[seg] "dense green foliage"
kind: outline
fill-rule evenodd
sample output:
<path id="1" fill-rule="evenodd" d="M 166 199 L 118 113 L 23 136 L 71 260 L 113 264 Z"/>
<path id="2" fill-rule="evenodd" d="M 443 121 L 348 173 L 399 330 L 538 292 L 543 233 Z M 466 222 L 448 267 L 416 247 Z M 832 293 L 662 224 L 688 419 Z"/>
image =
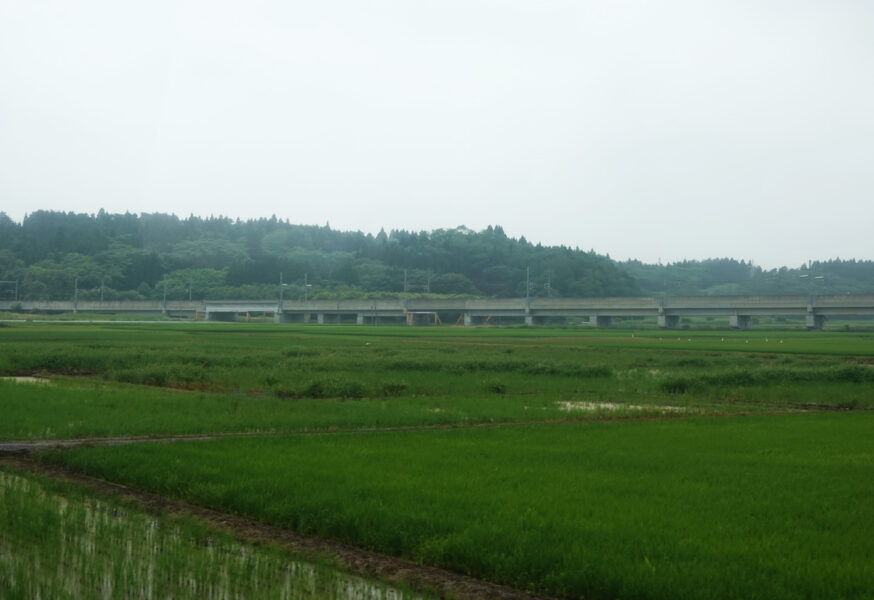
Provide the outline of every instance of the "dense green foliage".
<path id="1" fill-rule="evenodd" d="M 814 261 L 799 267 L 784 267 L 766 270 L 749 262 L 730 259 L 710 259 L 685 261 L 663 265 L 644 264 L 638 261 L 629 261 L 620 264 L 621 269 L 633 277 L 642 290 L 653 295 L 686 296 L 778 295 L 869 294 L 874 293 L 874 260 L 840 260 Z"/>
<path id="2" fill-rule="evenodd" d="M 169 299 L 206 298 L 276 298 L 280 274 L 288 285 L 287 298 L 302 296 L 305 276 L 313 298 L 400 292 L 524 297 L 528 268 L 532 295 L 598 296 L 631 295 L 639 291 L 633 280 L 606 257 L 570 248 L 546 247 L 507 237 L 499 226 L 478 233 L 462 227 L 428 232 L 382 231 L 377 235 L 336 231 L 329 227 L 295 225 L 273 218 L 246 221 L 153 214 L 80 214 L 36 211 L 17 224 L 0 212 L 0 280 L 20 281 L 19 299 L 71 299 L 77 281 L 81 299 L 99 298 L 102 284 L 105 299 L 162 298 L 166 282 Z"/>
<path id="3" fill-rule="evenodd" d="M 303 296 L 305 279 L 313 298 L 331 298 L 407 294 L 481 295 L 502 297 L 525 296 L 527 279 L 531 296 L 716 295 L 874 293 L 874 261 L 833 260 L 792 268 L 765 270 L 748 262 L 731 259 L 713 259 L 652 266 L 636 261 L 617 263 L 605 256 L 566 247 L 547 247 L 508 237 L 498 225 L 476 233 L 463 227 L 428 232 L 382 231 L 377 235 L 333 230 L 328 226 L 294 225 L 274 218 L 242 221 L 219 217 L 182 219 L 166 214 L 82 214 L 36 211 L 17 224 L 0 211 L 0 281 L 14 282 L 0 285 L 0 300 L 13 297 L 17 280 L 20 300 L 70 299 L 78 285 L 79 299 L 163 299 L 166 285 L 167 299 L 276 298 L 281 272 L 289 299 Z"/>
<path id="4" fill-rule="evenodd" d="M 874 436 L 874 413 L 853 413 L 551 425 L 491 429 L 308 436 L 279 439 L 226 440 L 174 445 L 79 449 L 49 458 L 95 475 L 268 522 L 561 597 L 610 598 L 865 598 L 874 587 L 870 558 L 874 552 Z"/>

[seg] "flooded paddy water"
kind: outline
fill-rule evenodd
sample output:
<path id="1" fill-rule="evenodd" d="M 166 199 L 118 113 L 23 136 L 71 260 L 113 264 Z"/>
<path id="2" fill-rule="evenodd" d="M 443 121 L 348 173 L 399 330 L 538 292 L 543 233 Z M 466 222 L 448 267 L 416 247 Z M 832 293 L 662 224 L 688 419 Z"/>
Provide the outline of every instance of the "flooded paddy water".
<path id="1" fill-rule="evenodd" d="M 59 492 L 31 477 L 0 470 L 0 597 L 47 598 L 150 598 L 159 597 L 212 599 L 258 598 L 364 600 L 404 600 L 423 597 L 385 584 L 350 575 L 329 566 L 295 559 L 285 552 L 276 549 L 239 543 L 227 534 L 215 533 L 198 522 L 160 518 L 77 492 Z"/>
<path id="2" fill-rule="evenodd" d="M 641 411 L 652 412 L 661 414 L 674 413 L 681 413 L 690 411 L 688 407 L 667 405 L 649 405 L 606 402 L 566 401 L 560 401 L 555 404 L 562 410 L 570 412 L 579 411 L 583 412 L 614 411 Z"/>
<path id="3" fill-rule="evenodd" d="M 36 384 L 46 384 L 51 383 L 50 379 L 44 377 L 26 376 L 3 376 L 5 377 L 0 377 L 0 381 L 7 381 L 15 383 Z"/>

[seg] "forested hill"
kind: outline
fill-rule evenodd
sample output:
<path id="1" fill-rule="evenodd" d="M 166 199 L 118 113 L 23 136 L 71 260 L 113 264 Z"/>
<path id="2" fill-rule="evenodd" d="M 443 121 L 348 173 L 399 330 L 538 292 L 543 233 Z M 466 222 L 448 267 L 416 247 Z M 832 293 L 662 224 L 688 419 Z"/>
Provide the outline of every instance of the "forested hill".
<path id="1" fill-rule="evenodd" d="M 0 299 L 11 298 L 17 281 L 20 300 L 71 299 L 76 288 L 81 299 L 162 299 L 166 291 L 167 300 L 236 298 L 275 299 L 278 294 L 281 273 L 287 299 L 303 297 L 305 281 L 311 298 L 369 297 L 426 294 L 509 297 L 526 296 L 526 275 L 531 296 L 566 297 L 649 295 L 753 295 L 825 293 L 874 293 L 874 261 L 834 260 L 766 271 L 748 262 L 718 258 L 656 266 L 635 261 L 616 263 L 606 256 L 565 247 L 547 247 L 508 237 L 499 225 L 477 232 L 462 227 L 428 232 L 393 231 L 376 235 L 338 231 L 329 227 L 294 225 L 274 218 L 243 221 L 224 218 L 179 217 L 162 214 L 82 214 L 36 211 L 17 224 L 0 211 Z"/>
<path id="2" fill-rule="evenodd" d="M 731 259 L 709 259 L 705 260 L 686 261 L 663 265 L 644 264 L 638 261 L 630 261 L 619 264 L 620 268 L 633 277 L 641 289 L 648 295 L 683 296 L 780 295 L 835 294 L 874 294 L 874 260 L 840 260 L 814 261 L 794 268 L 784 267 L 767 270 L 748 262 Z"/>
<path id="3" fill-rule="evenodd" d="M 463 228 L 427 232 L 381 231 L 378 235 L 338 231 L 329 227 L 294 225 L 274 218 L 243 221 L 224 218 L 179 217 L 162 214 L 80 214 L 38 211 L 16 223 L 0 212 L 0 280 L 20 282 L 19 299 L 70 299 L 76 286 L 81 299 L 98 299 L 102 290 L 105 299 L 162 299 L 166 285 L 168 299 L 276 298 L 281 275 L 286 284 L 286 299 L 302 296 L 306 279 L 311 298 L 333 298 L 402 293 L 415 294 L 436 294 L 511 297 L 525 296 L 527 275 L 532 296 L 610 296 L 637 295 L 641 291 L 632 278 L 607 257 L 564 247 L 546 247 L 506 236 L 500 226 L 476 232 Z M 8 298 L 10 283 L 0 291 Z"/>

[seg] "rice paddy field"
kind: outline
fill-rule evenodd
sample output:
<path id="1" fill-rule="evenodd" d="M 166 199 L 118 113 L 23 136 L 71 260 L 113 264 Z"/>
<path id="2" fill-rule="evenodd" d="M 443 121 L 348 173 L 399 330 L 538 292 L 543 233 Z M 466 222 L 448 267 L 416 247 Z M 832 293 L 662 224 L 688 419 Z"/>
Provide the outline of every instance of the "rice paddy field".
<path id="1" fill-rule="evenodd" d="M 176 323 L 124 324 L 15 323 L 0 329 L 0 440 L 85 440 L 88 446 L 43 451 L 24 462 L 88 476 L 270 526 L 548 598 L 874 598 L 874 332 L 593 330 L 577 328 L 429 328 Z M 217 597 L 402 597 L 411 593 L 367 577 L 376 587 L 354 588 L 355 577 L 289 551 L 213 534 L 209 526 L 149 513 L 10 464 L 0 467 L 0 597 L 81 596 L 82 584 L 106 597 L 147 597 L 219 590 Z M 155 548 L 142 540 L 159 521 L 168 551 L 133 553 L 128 548 Z M 96 535 L 101 550 L 70 561 L 53 540 L 85 549 Z M 260 557 L 243 575 L 214 557 L 239 555 Z M 99 445 L 99 438 L 137 436 L 124 445 Z M 134 581 L 122 573 L 155 573 L 160 562 L 164 575 Z M 216 553 L 202 542 L 209 536 L 232 549 Z M 158 443 L 153 439 L 180 435 L 212 437 Z"/>
<path id="2" fill-rule="evenodd" d="M 292 599 L 320 598 L 333 599 L 402 600 L 424 597 L 419 594 L 345 574 L 328 564 L 288 555 L 274 548 L 248 545 L 238 542 L 229 535 L 210 530 L 196 521 L 152 515 L 58 482 L 0 471 L 0 580 L 4 598 L 41 598 L 64 599 L 133 597 L 210 599 L 270 597 Z"/>

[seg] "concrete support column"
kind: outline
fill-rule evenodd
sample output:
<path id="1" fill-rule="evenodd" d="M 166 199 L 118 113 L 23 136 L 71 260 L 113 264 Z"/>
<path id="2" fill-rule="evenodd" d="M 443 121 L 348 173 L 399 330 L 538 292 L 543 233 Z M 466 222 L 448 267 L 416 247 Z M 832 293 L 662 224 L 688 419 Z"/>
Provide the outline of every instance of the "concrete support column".
<path id="1" fill-rule="evenodd" d="M 470 313 L 468 312 L 464 312 L 463 315 L 463 322 L 464 326 L 472 326 L 473 324 L 473 319 Z"/>
<path id="2" fill-rule="evenodd" d="M 806 317 L 806 327 L 811 330 L 822 330 L 826 319 L 824 315 L 808 314 Z"/>
<path id="3" fill-rule="evenodd" d="M 317 323 L 321 325 L 326 323 L 325 322 L 325 314 L 323 313 L 317 313 Z"/>
<path id="4" fill-rule="evenodd" d="M 535 324 L 535 318 L 534 316 L 530 314 L 526 314 L 524 318 L 525 325 L 527 326 L 531 326 Z"/>
<path id="5" fill-rule="evenodd" d="M 751 317 L 748 315 L 734 315 L 730 317 L 730 325 L 732 329 L 746 330 L 750 328 L 751 322 Z"/>
<path id="6" fill-rule="evenodd" d="M 274 323 L 299 323 L 304 321 L 304 317 L 301 313 L 297 313 L 277 312 L 274 316 Z"/>
<path id="7" fill-rule="evenodd" d="M 356 325 L 364 325 L 365 321 L 365 315 L 362 313 L 357 313 L 356 318 Z"/>
<path id="8" fill-rule="evenodd" d="M 669 315 L 660 314 L 658 317 L 658 327 L 665 329 L 676 329 L 679 327 L 680 317 L 676 315 Z"/>
<path id="9" fill-rule="evenodd" d="M 610 327 L 612 323 L 612 316 L 590 316 L 589 321 L 592 326 L 599 327 L 603 328 Z"/>

